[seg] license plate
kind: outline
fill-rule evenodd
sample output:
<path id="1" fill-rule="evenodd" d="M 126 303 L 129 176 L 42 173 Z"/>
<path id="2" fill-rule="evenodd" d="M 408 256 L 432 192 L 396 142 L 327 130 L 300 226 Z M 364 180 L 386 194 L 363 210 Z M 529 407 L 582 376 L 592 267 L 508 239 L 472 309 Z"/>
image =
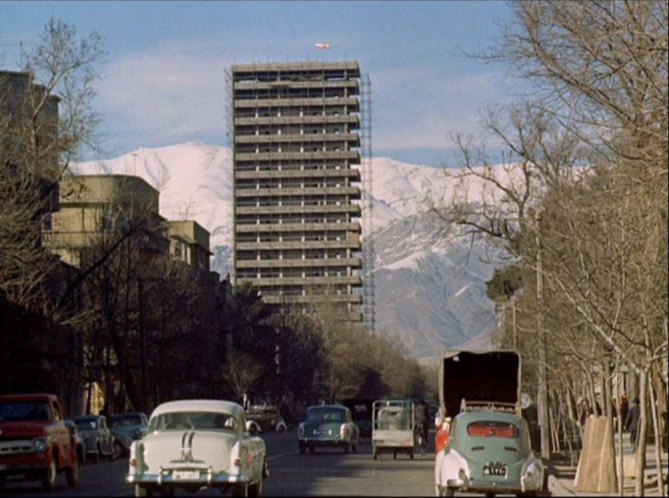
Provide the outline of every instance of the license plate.
<path id="1" fill-rule="evenodd" d="M 502 465 L 487 465 L 483 467 L 483 471 L 484 475 L 497 476 L 505 476 L 506 474 L 506 466 Z"/>
<path id="2" fill-rule="evenodd" d="M 196 471 L 175 471 L 173 472 L 173 476 L 175 480 L 186 480 L 199 479 L 200 475 L 200 471 L 194 470 Z"/>

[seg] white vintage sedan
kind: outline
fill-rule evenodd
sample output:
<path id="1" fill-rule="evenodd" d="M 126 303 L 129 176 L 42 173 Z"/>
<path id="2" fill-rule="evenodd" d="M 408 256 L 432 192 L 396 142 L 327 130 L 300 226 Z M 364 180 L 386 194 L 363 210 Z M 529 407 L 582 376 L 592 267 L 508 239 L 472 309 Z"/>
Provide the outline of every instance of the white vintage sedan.
<path id="1" fill-rule="evenodd" d="M 136 496 L 150 496 L 154 491 L 163 494 L 172 494 L 176 488 L 181 488 L 193 493 L 203 487 L 218 488 L 223 492 L 228 491 L 234 496 L 257 496 L 261 494 L 263 478 L 269 475 L 265 442 L 260 438 L 248 433 L 244 409 L 235 402 L 211 400 L 182 400 L 161 404 L 151 413 L 147 435 L 131 445 L 127 481 L 135 485 Z"/>

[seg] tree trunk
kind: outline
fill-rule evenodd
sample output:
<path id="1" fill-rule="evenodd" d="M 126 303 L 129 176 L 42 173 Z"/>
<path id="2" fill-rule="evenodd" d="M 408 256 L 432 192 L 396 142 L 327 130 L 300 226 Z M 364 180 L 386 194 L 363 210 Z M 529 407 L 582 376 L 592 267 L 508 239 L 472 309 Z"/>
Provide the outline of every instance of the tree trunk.
<path id="1" fill-rule="evenodd" d="M 655 383 L 651 381 L 649 386 L 650 402 L 654 433 L 655 449 L 654 453 L 657 472 L 657 487 L 659 496 L 664 496 L 664 481 L 662 461 L 662 433 L 660 428 L 658 412 L 659 410 L 659 405 L 656 401 L 655 388 Z M 651 372 L 651 379 L 653 377 Z"/>
<path id="2" fill-rule="evenodd" d="M 639 380 L 640 417 L 637 438 L 638 442 L 636 451 L 635 466 L 635 496 L 644 497 L 644 477 L 646 464 L 645 459 L 647 426 L 646 422 L 647 418 L 647 400 L 648 370 L 644 369 L 640 371 Z"/>

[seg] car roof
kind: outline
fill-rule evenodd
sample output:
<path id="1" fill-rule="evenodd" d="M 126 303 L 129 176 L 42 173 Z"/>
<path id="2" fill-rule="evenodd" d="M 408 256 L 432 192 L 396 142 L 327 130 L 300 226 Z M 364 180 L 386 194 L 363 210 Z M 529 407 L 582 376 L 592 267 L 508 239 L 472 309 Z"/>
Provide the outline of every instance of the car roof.
<path id="1" fill-rule="evenodd" d="M 308 407 L 308 410 L 315 409 L 336 409 L 349 411 L 349 408 L 343 405 L 333 404 L 329 404 L 331 405 L 315 405 Z"/>
<path id="2" fill-rule="evenodd" d="M 98 418 L 102 416 L 100 415 L 83 415 L 81 416 L 75 416 L 71 417 L 72 420 L 77 421 L 93 420 Z"/>
<path id="3" fill-rule="evenodd" d="M 132 418 L 136 417 L 147 416 L 142 412 L 124 412 L 126 413 L 122 413 L 110 416 L 110 418 L 114 419 L 117 418 L 128 418 L 132 417 Z"/>
<path id="4" fill-rule="evenodd" d="M 14 401 L 18 402 L 25 401 L 57 401 L 58 397 L 54 394 L 40 393 L 35 393 L 31 394 L 16 394 L 0 395 L 0 402 L 9 401 Z"/>
<path id="5" fill-rule="evenodd" d="M 151 418 L 164 413 L 201 411 L 231 414 L 234 416 L 239 416 L 244 413 L 243 408 L 238 404 L 234 402 L 228 401 L 205 399 L 192 399 L 188 400 L 182 400 L 167 402 L 162 404 L 155 408 L 151 414 Z"/>

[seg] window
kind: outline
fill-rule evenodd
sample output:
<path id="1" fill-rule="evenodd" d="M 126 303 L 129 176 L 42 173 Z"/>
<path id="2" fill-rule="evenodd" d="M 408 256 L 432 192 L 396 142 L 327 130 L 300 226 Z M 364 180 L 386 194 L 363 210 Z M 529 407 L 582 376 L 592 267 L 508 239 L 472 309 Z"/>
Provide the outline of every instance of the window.
<path id="1" fill-rule="evenodd" d="M 519 438 L 519 431 L 517 426 L 511 423 L 495 421 L 478 421 L 470 423 L 467 427 L 467 434 L 473 437 L 492 437 L 514 439 Z"/>

